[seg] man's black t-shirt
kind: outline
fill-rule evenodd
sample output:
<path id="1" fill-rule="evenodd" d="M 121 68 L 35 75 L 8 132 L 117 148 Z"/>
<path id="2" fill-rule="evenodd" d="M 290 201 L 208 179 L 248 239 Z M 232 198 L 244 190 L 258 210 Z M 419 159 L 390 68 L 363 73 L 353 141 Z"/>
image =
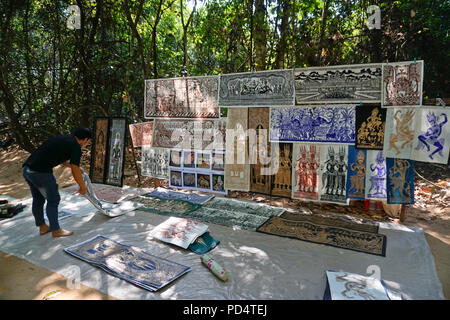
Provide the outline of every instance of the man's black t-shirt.
<path id="1" fill-rule="evenodd" d="M 23 165 L 24 166 L 28 166 L 32 171 L 52 173 L 52 168 L 70 159 L 71 164 L 79 166 L 81 157 L 81 147 L 76 140 L 74 136 L 70 135 L 62 135 L 51 138 L 46 141 L 36 150 L 30 155 Z"/>

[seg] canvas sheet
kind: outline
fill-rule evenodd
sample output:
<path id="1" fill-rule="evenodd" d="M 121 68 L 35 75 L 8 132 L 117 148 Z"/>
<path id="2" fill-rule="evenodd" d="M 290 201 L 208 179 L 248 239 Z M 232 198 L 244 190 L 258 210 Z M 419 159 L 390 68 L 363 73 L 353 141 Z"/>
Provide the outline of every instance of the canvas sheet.
<path id="1" fill-rule="evenodd" d="M 104 183 L 105 176 L 107 168 L 106 159 L 107 161 L 108 139 L 109 139 L 108 128 L 109 121 L 108 118 L 95 118 L 94 123 L 94 138 L 92 144 L 91 153 L 90 174 L 91 180 L 95 183 Z"/>
<path id="2" fill-rule="evenodd" d="M 294 105 L 294 81 L 293 70 L 271 70 L 269 71 L 264 71 L 241 73 L 225 74 L 220 76 L 219 95 L 219 106 L 233 107 L 272 106 L 290 106 Z"/>
<path id="3" fill-rule="evenodd" d="M 300 199 L 318 201 L 319 197 L 319 181 L 320 183 L 319 174 L 321 149 L 324 145 L 306 144 L 293 143 L 292 184 L 292 199 Z"/>
<path id="4" fill-rule="evenodd" d="M 355 106 L 351 105 L 335 105 L 333 106 L 311 106 L 287 108 L 286 107 L 276 108 L 271 108 L 270 121 L 270 142 L 295 142 L 334 143 L 355 144 Z"/>
<path id="5" fill-rule="evenodd" d="M 420 108 L 417 112 L 415 127 L 415 131 L 412 148 L 412 159 L 418 161 L 447 164 L 449 158 L 450 140 L 450 125 L 448 121 L 450 117 L 450 108 Z"/>
<path id="6" fill-rule="evenodd" d="M 381 279 L 374 277 L 365 276 L 344 272 L 336 272 L 327 270 L 326 273 L 328 286 L 326 295 L 329 300 L 391 300 L 391 299 Z"/>
<path id="7" fill-rule="evenodd" d="M 346 188 L 347 198 L 364 200 L 366 192 L 365 191 L 366 167 L 367 150 L 357 149 L 353 146 L 350 145 L 348 148 L 348 165 L 347 186 Z"/>
<path id="8" fill-rule="evenodd" d="M 376 200 L 386 200 L 387 196 L 386 189 L 387 174 L 386 163 L 386 159 L 382 150 L 367 150 L 366 174 L 365 187 L 365 199 Z"/>
<path id="9" fill-rule="evenodd" d="M 151 291 L 158 290 L 188 272 L 190 268 L 172 261 L 155 256 L 136 247 L 124 245 L 101 235 L 96 236 L 81 243 L 64 249 L 67 253 L 91 264 L 99 267 L 111 274 Z"/>
<path id="10" fill-rule="evenodd" d="M 387 176 L 387 204 L 414 204 L 414 161 L 409 160 L 405 159 L 400 159 L 386 158 Z"/>
<path id="11" fill-rule="evenodd" d="M 211 254 L 227 269 L 230 275 L 227 282 L 220 281 L 201 263 L 198 254 L 154 240 L 148 235 L 156 226 L 165 221 L 168 217 L 146 212 L 134 211 L 113 219 L 93 213 L 84 217 L 73 216 L 60 222 L 62 228 L 75 231 L 73 236 L 59 239 L 48 246 L 51 236 L 40 236 L 31 213 L 29 206 L 23 212 L 12 218 L 0 222 L 0 247 L 3 252 L 25 259 L 30 262 L 71 279 L 78 273 L 80 283 L 119 299 L 156 300 L 190 299 L 197 300 L 268 300 L 322 300 L 326 285 L 326 270 L 338 270 L 369 276 L 377 269 L 387 288 L 401 291 L 403 299 L 444 299 L 442 286 L 437 276 L 434 260 L 421 228 L 404 226 L 388 223 L 380 223 L 379 233 L 387 236 L 386 257 L 377 256 L 298 240 L 228 227 L 210 223 L 209 228 L 214 237 L 222 240 L 220 245 L 211 250 Z M 191 267 L 191 271 L 156 292 L 149 292 L 107 273 L 65 253 L 63 249 L 91 238 L 100 234 L 122 244 L 136 246 L 146 252 Z"/>
<path id="12" fill-rule="evenodd" d="M 153 125 L 153 121 L 149 122 L 135 124 L 131 124 L 129 125 L 129 129 L 132 140 L 133 146 L 135 147 L 150 146 L 152 145 Z"/>
<path id="13" fill-rule="evenodd" d="M 156 119 L 154 124 L 153 141 L 153 147 L 157 147 L 173 149 L 198 150 L 224 150 L 226 131 L 226 119 L 206 120 L 173 119 L 169 120 Z"/>
<path id="14" fill-rule="evenodd" d="M 159 117 L 182 118 L 219 118 L 219 111 L 217 102 L 218 94 L 219 76 L 205 76 L 201 77 L 193 77 L 162 79 L 153 79 L 145 80 L 144 114 L 145 118 Z"/>
<path id="15" fill-rule="evenodd" d="M 128 200 L 149 191 L 147 189 L 137 188 L 132 187 L 128 186 L 119 187 L 101 184 L 92 183 L 92 189 L 96 197 L 103 202 L 113 203 L 111 204 L 119 203 L 123 201 Z M 81 196 L 78 192 L 79 188 L 78 183 L 60 190 L 65 193 Z"/>
<path id="16" fill-rule="evenodd" d="M 168 150 L 163 148 L 158 148 L 147 146 L 142 146 L 141 171 L 141 175 L 161 179 L 169 179 L 169 159 Z"/>
<path id="17" fill-rule="evenodd" d="M 412 147 L 414 139 L 414 129 L 416 121 L 416 116 L 418 109 L 410 108 L 390 108 L 387 110 L 386 121 L 386 127 L 383 150 L 386 157 L 409 159 L 411 158 Z"/>
<path id="18" fill-rule="evenodd" d="M 178 246 L 186 249 L 200 236 L 205 233 L 208 229 L 207 225 L 194 220 L 190 219 L 175 217 L 171 217 L 161 224 L 155 227 L 150 233 L 151 236 L 158 240 Z"/>
<path id="19" fill-rule="evenodd" d="M 320 169 L 320 182 L 321 182 L 319 194 L 319 201 L 328 202 L 348 205 L 349 201 L 346 197 L 346 184 L 348 172 L 348 145 L 341 146 L 337 145 L 324 145 L 321 149 L 320 162 L 321 160 Z"/>
<path id="20" fill-rule="evenodd" d="M 212 195 L 201 195 L 196 193 L 190 192 L 181 192 L 175 191 L 160 187 L 159 187 L 144 195 L 149 196 L 155 197 L 172 200 L 182 200 L 190 202 L 196 204 L 201 204 L 215 197 Z"/>
<path id="21" fill-rule="evenodd" d="M 147 196 L 139 196 L 131 200 L 138 203 L 143 204 L 142 211 L 152 212 L 164 215 L 179 216 L 183 216 L 189 212 L 196 210 L 201 207 L 201 205 L 188 202 L 183 200 L 167 199 L 160 198 L 146 195 Z"/>
<path id="22" fill-rule="evenodd" d="M 227 127 L 226 135 L 225 176 L 225 181 L 224 183 L 225 189 L 231 190 L 250 191 L 250 166 L 248 158 L 248 142 L 247 138 L 248 120 L 248 108 L 229 108 L 228 113 Z"/>
<path id="23" fill-rule="evenodd" d="M 412 61 L 405 62 L 391 63 L 383 64 L 382 69 L 383 86 L 382 89 L 382 107 L 388 107 L 405 106 L 420 107 L 422 104 L 422 92 L 424 72 L 424 62 L 422 60 L 414 62 Z"/>
<path id="24" fill-rule="evenodd" d="M 381 64 L 363 64 L 361 65 L 349 65 L 303 68 L 295 69 L 295 88 L 296 104 L 312 104 L 316 103 L 320 104 L 327 103 L 379 103 L 381 100 L 381 82 L 382 77 Z"/>
<path id="25" fill-rule="evenodd" d="M 374 106 L 368 105 L 360 105 L 356 107 L 356 113 L 355 120 L 356 118 L 355 129 L 356 137 L 355 144 L 358 149 L 364 148 L 367 149 L 383 149 L 386 121 L 386 109 L 382 108 L 378 105 Z"/>

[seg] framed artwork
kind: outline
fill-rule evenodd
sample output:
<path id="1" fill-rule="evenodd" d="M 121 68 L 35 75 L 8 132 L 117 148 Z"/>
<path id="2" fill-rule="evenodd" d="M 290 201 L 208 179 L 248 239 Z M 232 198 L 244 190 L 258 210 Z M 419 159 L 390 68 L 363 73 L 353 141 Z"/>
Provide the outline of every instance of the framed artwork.
<path id="1" fill-rule="evenodd" d="M 109 120 L 107 117 L 98 117 L 94 119 L 94 138 L 92 144 L 91 152 L 90 173 L 89 175 L 92 183 L 99 183 L 103 184 L 105 182 L 106 168 L 107 170 L 106 162 L 108 154 L 108 146 L 109 132 L 108 128 Z"/>
<path id="2" fill-rule="evenodd" d="M 164 179 L 169 179 L 169 169 L 168 150 L 161 148 L 156 148 L 148 146 L 143 146 L 142 151 L 141 174 L 144 176 L 148 176 L 153 178 Z"/>
<path id="3" fill-rule="evenodd" d="M 209 174 L 205 174 L 197 173 L 197 188 L 200 189 L 210 190 L 211 188 L 211 175 Z"/>
<path id="4" fill-rule="evenodd" d="M 196 181 L 197 181 L 195 172 L 183 172 L 183 187 L 190 188 L 196 188 Z"/>
<path id="5" fill-rule="evenodd" d="M 170 170 L 169 186 L 174 187 L 182 187 L 182 173 L 183 172 L 179 171 Z"/>
<path id="6" fill-rule="evenodd" d="M 225 155 L 225 153 L 221 152 L 212 152 L 211 160 L 212 158 L 211 166 L 211 170 L 216 171 L 224 171 Z"/>
<path id="7" fill-rule="evenodd" d="M 149 122 L 132 124 L 129 125 L 129 129 L 132 140 L 133 146 L 135 147 L 150 146 L 152 145 L 153 125 L 153 121 Z"/>
<path id="8" fill-rule="evenodd" d="M 359 65 L 347 65 L 305 68 L 294 69 L 295 81 L 295 88 L 296 104 L 355 103 L 381 103 L 381 83 L 382 75 L 381 64 L 363 64 Z"/>
<path id="9" fill-rule="evenodd" d="M 355 125 L 355 131 L 356 137 L 355 142 L 357 149 L 376 149 L 383 150 L 386 121 L 386 109 L 378 105 L 363 105 L 356 106 Z"/>
<path id="10" fill-rule="evenodd" d="M 201 169 L 210 170 L 211 168 L 211 153 L 207 152 L 197 152 L 196 159 L 196 167 L 197 169 Z"/>
<path id="11" fill-rule="evenodd" d="M 186 168 L 195 168 L 195 152 L 193 151 L 189 151 L 185 150 L 184 152 L 183 150 L 183 167 Z"/>
<path id="12" fill-rule="evenodd" d="M 110 135 L 109 143 L 108 166 L 106 175 L 105 184 L 118 186 L 121 187 L 123 183 L 123 172 L 125 161 L 125 150 L 127 143 L 127 119 L 123 117 L 114 117 L 110 118 L 109 127 L 109 137 Z"/>
<path id="13" fill-rule="evenodd" d="M 170 157 L 169 166 L 174 167 L 181 167 L 182 159 L 182 150 L 170 150 Z"/>
<path id="14" fill-rule="evenodd" d="M 224 193 L 226 192 L 224 188 L 224 175 L 222 174 L 212 174 L 212 188 L 215 192 Z"/>

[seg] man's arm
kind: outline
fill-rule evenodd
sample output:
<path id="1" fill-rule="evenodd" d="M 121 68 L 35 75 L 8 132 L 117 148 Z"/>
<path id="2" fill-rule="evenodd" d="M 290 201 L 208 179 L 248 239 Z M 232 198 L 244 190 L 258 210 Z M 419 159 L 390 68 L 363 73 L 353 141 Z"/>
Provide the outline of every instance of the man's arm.
<path id="1" fill-rule="evenodd" d="M 83 195 L 85 194 L 87 190 L 82 177 L 82 170 L 77 165 L 71 164 L 70 165 L 72 172 L 72 174 L 75 180 L 78 184 L 80 186 L 79 193 Z"/>

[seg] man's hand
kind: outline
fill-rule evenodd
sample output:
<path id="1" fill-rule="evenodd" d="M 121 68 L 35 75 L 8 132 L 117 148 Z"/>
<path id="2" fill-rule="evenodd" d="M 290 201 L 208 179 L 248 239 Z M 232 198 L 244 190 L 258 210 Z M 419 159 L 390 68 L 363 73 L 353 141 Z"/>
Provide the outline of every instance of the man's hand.
<path id="1" fill-rule="evenodd" d="M 80 187 L 78 191 L 79 193 L 83 195 L 87 192 L 85 184 L 82 177 L 82 173 L 79 167 L 75 165 L 72 164 L 71 166 L 73 177 Z"/>

